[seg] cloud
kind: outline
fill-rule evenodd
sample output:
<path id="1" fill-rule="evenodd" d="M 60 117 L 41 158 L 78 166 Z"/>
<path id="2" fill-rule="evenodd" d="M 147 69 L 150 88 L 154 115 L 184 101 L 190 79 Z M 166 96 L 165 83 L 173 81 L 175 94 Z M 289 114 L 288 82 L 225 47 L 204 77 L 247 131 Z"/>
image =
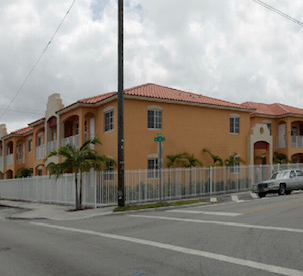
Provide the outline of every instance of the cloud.
<path id="1" fill-rule="evenodd" d="M 255 101 L 268 103 L 279 102 L 303 108 L 301 96 L 302 82 L 301 74 L 303 67 L 303 47 L 302 28 L 294 23 L 268 10 L 252 1 L 201 0 L 189 0 L 185 2 L 180 0 L 126 0 L 124 11 L 125 88 L 148 82 L 152 82 L 235 102 Z M 18 126 L 23 128 L 28 123 L 38 119 L 36 108 L 44 110 L 49 94 L 60 93 L 65 105 L 86 97 L 117 90 L 117 0 L 84 0 L 76 2 L 44 55 L 13 104 L 17 107 L 25 107 L 34 113 L 8 112 L 0 121 L 7 124 L 8 129 L 12 131 Z M 15 1 L 1 1 L 0 33 L 1 37 L 0 52 L 1 61 L 0 70 L 0 94 L 1 98 L 0 115 L 4 106 L 10 102 L 54 33 L 72 2 L 59 0 L 44 2 L 37 0 Z M 268 0 L 267 3 L 301 21 L 302 0 L 285 1 Z"/>

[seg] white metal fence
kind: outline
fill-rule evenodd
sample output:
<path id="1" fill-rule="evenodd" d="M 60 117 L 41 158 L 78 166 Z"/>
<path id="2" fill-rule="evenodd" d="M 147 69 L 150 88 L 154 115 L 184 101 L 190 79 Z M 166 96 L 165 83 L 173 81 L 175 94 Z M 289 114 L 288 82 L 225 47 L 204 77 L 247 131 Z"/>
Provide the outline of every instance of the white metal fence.
<path id="1" fill-rule="evenodd" d="M 271 174 L 275 171 L 288 168 L 303 168 L 303 164 L 289 164 L 279 165 L 247 166 L 242 166 L 234 168 L 230 167 L 221 167 L 199 168 L 186 169 L 182 168 L 172 169 L 162 169 L 162 175 L 161 188 L 159 178 L 152 178 L 150 177 L 160 175 L 147 170 L 125 171 L 125 199 L 126 203 L 140 203 L 164 200 L 170 200 L 219 194 L 244 191 L 250 190 L 252 183 L 261 181 L 269 178 Z M 73 205 L 75 201 L 75 189 L 74 174 L 65 174 L 57 179 L 53 176 L 37 176 L 29 178 L 5 180 L 0 180 L 0 188 L 1 198 L 59 204 Z M 117 189 L 118 183 L 117 172 L 93 172 L 84 174 L 83 183 L 83 204 L 88 206 L 99 207 L 117 204 Z"/>

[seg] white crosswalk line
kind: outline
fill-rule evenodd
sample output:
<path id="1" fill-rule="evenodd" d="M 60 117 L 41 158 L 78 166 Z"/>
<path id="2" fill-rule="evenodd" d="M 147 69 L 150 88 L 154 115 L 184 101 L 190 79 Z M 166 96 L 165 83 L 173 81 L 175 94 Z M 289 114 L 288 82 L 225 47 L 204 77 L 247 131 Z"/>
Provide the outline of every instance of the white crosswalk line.
<path id="1" fill-rule="evenodd" d="M 239 200 L 238 196 L 236 195 L 231 195 L 232 202 L 233 201 L 238 203 L 243 202 L 245 201 L 243 200 Z"/>
<path id="2" fill-rule="evenodd" d="M 206 211 L 188 210 L 180 209 L 177 209 L 173 210 L 169 210 L 165 212 L 176 213 L 180 213 L 197 214 L 213 215 L 220 216 L 226 216 L 233 217 L 243 215 L 240 213 L 222 212 L 214 212 Z"/>

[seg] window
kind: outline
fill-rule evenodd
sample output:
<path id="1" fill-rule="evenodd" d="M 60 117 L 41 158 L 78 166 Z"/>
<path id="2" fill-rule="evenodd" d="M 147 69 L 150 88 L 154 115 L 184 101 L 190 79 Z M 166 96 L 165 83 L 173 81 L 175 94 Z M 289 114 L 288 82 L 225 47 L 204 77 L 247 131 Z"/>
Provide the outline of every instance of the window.
<path id="1" fill-rule="evenodd" d="M 152 105 L 148 106 L 148 129 L 161 129 L 162 127 L 162 108 L 159 106 L 155 105 Z"/>
<path id="2" fill-rule="evenodd" d="M 76 131 L 75 135 L 79 135 L 79 124 L 80 123 L 76 122 L 76 128 L 75 126 L 76 130 L 74 131 Z"/>
<path id="3" fill-rule="evenodd" d="M 267 126 L 269 130 L 271 136 L 271 123 L 267 123 Z"/>
<path id="4" fill-rule="evenodd" d="M 114 180 L 114 165 L 113 161 L 110 161 L 108 165 L 108 169 L 106 170 L 105 171 L 105 179 L 106 181 L 110 181 Z"/>
<path id="5" fill-rule="evenodd" d="M 233 115 L 231 115 L 230 118 L 230 133 L 235 134 L 239 134 L 239 116 L 235 114 Z"/>
<path id="6" fill-rule="evenodd" d="M 240 157 L 239 155 L 235 155 L 234 158 L 234 162 L 230 170 L 232 174 L 233 173 L 239 173 L 239 161 L 238 161 Z"/>
<path id="7" fill-rule="evenodd" d="M 43 143 L 43 137 L 44 136 L 40 135 L 38 137 L 38 146 L 41 146 Z"/>
<path id="8" fill-rule="evenodd" d="M 32 152 L 32 139 L 29 139 L 28 142 L 28 152 Z"/>
<path id="9" fill-rule="evenodd" d="M 147 177 L 150 178 L 157 178 L 159 177 L 159 173 L 158 168 L 159 170 L 158 162 L 159 164 L 159 159 L 157 158 L 152 158 L 148 159 L 148 170 Z"/>
<path id="10" fill-rule="evenodd" d="M 110 131 L 114 129 L 114 110 L 110 110 L 110 111 L 105 112 L 105 132 L 106 132 Z"/>
<path id="11" fill-rule="evenodd" d="M 43 172 L 41 168 L 38 168 L 37 170 L 37 174 L 38 176 L 42 176 L 43 174 Z"/>
<path id="12" fill-rule="evenodd" d="M 52 134 L 52 141 L 56 141 L 56 133 L 55 130 Z"/>

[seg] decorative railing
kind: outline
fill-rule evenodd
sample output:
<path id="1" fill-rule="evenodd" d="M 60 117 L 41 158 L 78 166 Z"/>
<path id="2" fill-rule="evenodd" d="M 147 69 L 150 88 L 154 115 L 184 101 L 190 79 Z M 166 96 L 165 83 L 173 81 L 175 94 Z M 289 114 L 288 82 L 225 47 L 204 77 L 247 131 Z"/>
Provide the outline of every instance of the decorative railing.
<path id="1" fill-rule="evenodd" d="M 292 144 L 292 148 L 303 148 L 303 136 L 298 136 L 292 135 L 291 138 Z"/>
<path id="2" fill-rule="evenodd" d="M 74 146 L 79 147 L 79 135 L 74 135 L 76 136 L 71 136 L 64 138 L 63 138 L 62 142 L 62 146 L 64 146 L 70 143 L 71 144 L 76 145 Z"/>
<path id="3" fill-rule="evenodd" d="M 45 149 L 45 145 L 41 145 L 37 147 L 36 148 L 36 160 L 44 159 L 46 155 Z"/>
<path id="4" fill-rule="evenodd" d="M 51 151 L 56 149 L 56 141 L 50 141 L 49 143 L 48 141 L 47 153 L 50 153 Z"/>
<path id="5" fill-rule="evenodd" d="M 13 157 L 14 159 L 13 154 L 8 154 L 10 155 L 6 155 L 6 164 L 7 166 L 12 165 L 13 165 Z"/>

